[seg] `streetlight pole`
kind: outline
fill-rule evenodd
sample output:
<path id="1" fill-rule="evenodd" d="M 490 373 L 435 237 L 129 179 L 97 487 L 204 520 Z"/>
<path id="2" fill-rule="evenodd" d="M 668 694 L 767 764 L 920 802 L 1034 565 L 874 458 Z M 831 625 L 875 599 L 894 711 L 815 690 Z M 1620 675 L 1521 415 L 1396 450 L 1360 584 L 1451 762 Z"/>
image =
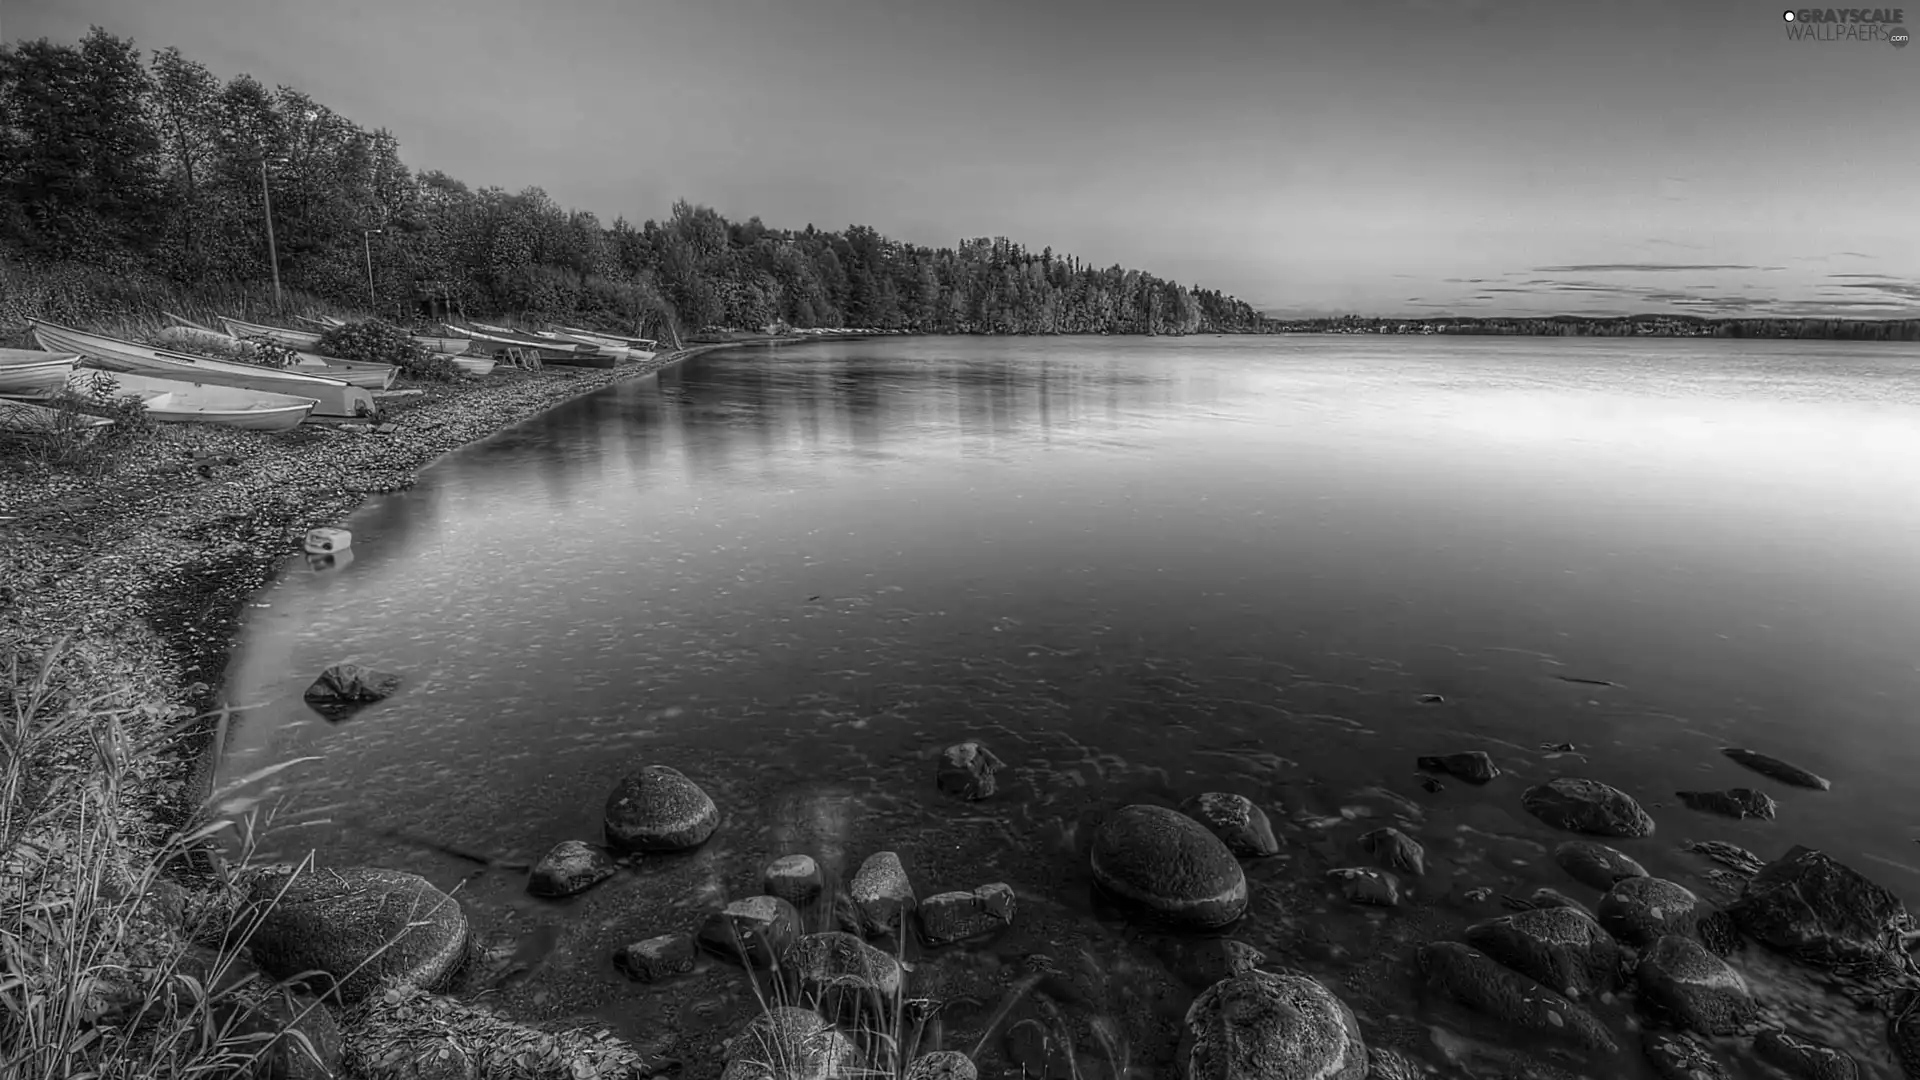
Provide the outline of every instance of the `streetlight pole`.
<path id="1" fill-rule="evenodd" d="M 363 229 L 363 247 L 365 248 L 368 279 L 370 312 L 377 315 L 377 304 L 370 250 L 370 236 L 374 234 L 383 234 L 383 229 L 376 228 L 374 229 Z"/>
<path id="2" fill-rule="evenodd" d="M 273 228 L 270 197 L 268 185 L 267 161 L 264 155 L 261 162 L 263 201 L 265 211 L 266 227 L 272 273 L 274 297 L 274 308 L 277 313 L 281 307 L 281 287 L 277 259 L 277 250 Z"/>

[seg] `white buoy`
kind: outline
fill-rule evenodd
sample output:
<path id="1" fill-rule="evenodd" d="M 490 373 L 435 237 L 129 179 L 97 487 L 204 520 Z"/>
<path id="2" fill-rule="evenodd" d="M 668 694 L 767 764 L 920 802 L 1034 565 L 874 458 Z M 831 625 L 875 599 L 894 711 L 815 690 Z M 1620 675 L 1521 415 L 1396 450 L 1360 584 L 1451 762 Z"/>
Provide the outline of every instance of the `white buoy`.
<path id="1" fill-rule="evenodd" d="M 351 533 L 345 529 L 331 528 L 316 528 L 307 533 L 304 543 L 305 550 L 309 553 L 318 554 L 329 554 L 349 548 L 352 541 Z"/>

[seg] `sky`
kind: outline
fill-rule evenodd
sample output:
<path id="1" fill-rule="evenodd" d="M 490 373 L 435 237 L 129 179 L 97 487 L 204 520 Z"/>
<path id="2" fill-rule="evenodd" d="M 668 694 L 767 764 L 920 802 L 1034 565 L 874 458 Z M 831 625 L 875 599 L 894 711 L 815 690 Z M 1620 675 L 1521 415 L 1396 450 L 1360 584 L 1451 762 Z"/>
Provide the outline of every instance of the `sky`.
<path id="1" fill-rule="evenodd" d="M 677 198 L 778 227 L 869 225 L 896 239 L 937 247 L 990 235 L 1225 291 L 1277 315 L 1628 314 L 1920 316 L 1920 48 L 1875 40 L 1791 40 L 1780 0 L 1164 0 L 261 0 L 0 0 L 0 39 L 77 41 L 96 23 L 148 51 L 174 45 L 224 79 L 240 73 L 298 88 L 364 127 L 391 129 L 414 170 L 440 169 L 474 186 L 542 187 L 563 205 L 636 222 L 665 217 Z"/>

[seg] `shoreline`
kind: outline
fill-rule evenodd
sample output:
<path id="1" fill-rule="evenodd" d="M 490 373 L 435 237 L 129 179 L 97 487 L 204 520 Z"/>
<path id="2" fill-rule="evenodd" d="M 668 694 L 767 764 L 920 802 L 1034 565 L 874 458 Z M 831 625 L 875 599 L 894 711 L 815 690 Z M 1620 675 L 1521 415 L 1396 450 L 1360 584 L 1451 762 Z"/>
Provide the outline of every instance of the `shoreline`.
<path id="1" fill-rule="evenodd" d="M 708 352 L 738 346 L 732 342 L 694 345 L 610 370 L 549 366 L 537 372 L 503 369 L 481 380 L 396 387 L 425 393 L 385 400 L 379 424 L 308 424 L 279 435 L 198 425 L 164 425 L 149 443 L 123 450 L 112 472 L 98 477 L 52 473 L 0 476 L 0 643 L 39 656 L 64 637 L 66 673 L 80 685 L 97 686 L 133 703 L 164 703 L 148 736 L 191 720 L 168 737 L 161 768 L 134 800 L 147 813 L 139 831 L 155 844 L 190 825 L 215 784 L 219 696 L 238 637 L 240 616 L 259 590 L 272 584 L 309 529 L 336 525 L 374 494 L 403 489 L 442 456 L 569 401 L 625 380 L 647 376 Z"/>

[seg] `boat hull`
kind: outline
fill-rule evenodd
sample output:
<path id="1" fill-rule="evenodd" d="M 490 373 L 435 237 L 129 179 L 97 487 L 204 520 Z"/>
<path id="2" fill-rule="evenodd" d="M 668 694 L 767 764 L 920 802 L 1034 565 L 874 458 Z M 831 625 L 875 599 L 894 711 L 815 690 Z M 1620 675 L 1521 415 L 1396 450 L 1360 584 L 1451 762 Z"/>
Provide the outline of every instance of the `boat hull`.
<path id="1" fill-rule="evenodd" d="M 76 330 L 30 319 L 33 338 L 47 350 L 81 353 L 86 367 L 210 385 L 222 385 L 316 400 L 312 415 L 334 417 L 363 417 L 376 415 L 377 407 L 368 390 L 336 379 L 292 371 L 197 357 Z"/>
<path id="2" fill-rule="evenodd" d="M 462 337 L 416 336 L 411 337 L 415 343 L 437 354 L 447 356 L 458 356 L 467 353 L 473 346 L 473 339 Z"/>
<path id="3" fill-rule="evenodd" d="M 532 350 L 542 362 L 570 366 L 609 368 L 615 366 L 614 358 L 593 352 L 585 352 L 583 346 L 570 346 L 555 342 L 502 336 L 475 329 L 471 334 L 476 351 L 498 354 L 508 349 Z"/>
<path id="4" fill-rule="evenodd" d="M 231 336 L 238 338 L 260 337 L 294 350 L 311 350 L 317 347 L 322 334 L 315 332 L 306 332 L 243 322 L 222 316 L 219 320 Z"/>
<path id="5" fill-rule="evenodd" d="M 484 376 L 490 374 L 498 362 L 490 356 L 446 356 L 448 360 L 457 366 L 463 373 L 478 376 Z"/>
<path id="6" fill-rule="evenodd" d="M 275 431 L 295 428 L 312 413 L 317 402 L 309 398 L 237 387 L 119 372 L 82 369 L 69 378 L 68 386 L 82 394 L 93 390 L 100 375 L 110 377 L 115 385 L 114 396 L 138 396 L 152 419 L 163 422 L 205 423 L 250 430 Z"/>
<path id="7" fill-rule="evenodd" d="M 79 358 L 78 354 L 67 352 L 58 353 L 35 350 L 0 349 L 0 395 L 43 396 L 57 391 L 71 374 Z"/>
<path id="8" fill-rule="evenodd" d="M 95 430 L 111 425 L 112 419 L 84 414 L 64 414 L 61 410 L 28 401 L 0 398 L 0 431 L 45 435 L 55 434 L 68 425 L 81 430 Z"/>

